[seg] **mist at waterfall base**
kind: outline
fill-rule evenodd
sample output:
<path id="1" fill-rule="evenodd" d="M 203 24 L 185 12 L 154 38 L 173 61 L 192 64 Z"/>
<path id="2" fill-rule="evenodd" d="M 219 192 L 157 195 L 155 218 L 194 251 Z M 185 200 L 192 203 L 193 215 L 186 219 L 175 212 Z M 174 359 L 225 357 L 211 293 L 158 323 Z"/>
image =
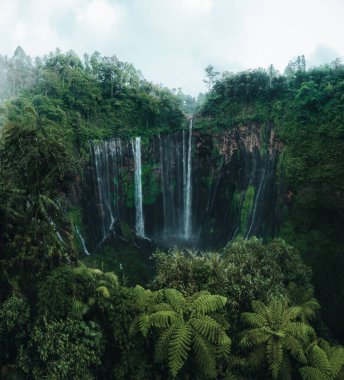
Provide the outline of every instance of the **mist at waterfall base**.
<path id="1" fill-rule="evenodd" d="M 274 132 L 271 126 L 263 128 L 253 124 L 246 127 L 216 134 L 203 133 L 193 129 L 192 118 L 187 129 L 171 134 L 157 136 L 150 138 L 116 138 L 99 143 L 92 144 L 92 162 L 84 190 L 83 205 L 85 223 L 88 229 L 88 246 L 93 250 L 113 234 L 116 226 L 121 226 L 120 230 L 123 238 L 132 229 L 139 238 L 149 240 L 157 246 L 164 248 L 176 246 L 181 247 L 209 249 L 223 247 L 238 236 L 245 238 L 252 236 L 273 236 L 276 220 L 276 201 L 275 170 L 278 148 L 274 139 Z"/>

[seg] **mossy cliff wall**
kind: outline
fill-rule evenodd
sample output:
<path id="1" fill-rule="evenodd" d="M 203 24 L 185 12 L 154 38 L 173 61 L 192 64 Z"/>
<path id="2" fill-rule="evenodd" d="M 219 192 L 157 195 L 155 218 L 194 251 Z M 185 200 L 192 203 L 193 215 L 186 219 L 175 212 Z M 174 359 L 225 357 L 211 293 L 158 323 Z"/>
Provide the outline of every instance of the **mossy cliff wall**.
<path id="1" fill-rule="evenodd" d="M 172 134 L 141 139 L 142 200 L 144 217 L 145 235 L 159 244 L 166 246 L 178 244 L 189 246 L 207 248 L 220 247 L 239 236 L 269 236 L 274 234 L 277 221 L 276 216 L 277 193 L 275 183 L 275 171 L 281 144 L 276 140 L 273 125 L 252 123 L 247 125 L 237 127 L 227 132 L 213 133 L 205 133 L 196 129 L 182 131 Z M 86 225 L 89 229 L 89 237 L 93 246 L 98 243 L 108 235 L 116 223 L 135 229 L 135 166 L 132 140 L 117 138 L 92 145 L 92 158 L 85 177 L 82 199 Z M 190 206 L 190 234 L 186 235 L 185 228 L 187 209 Z M 186 205 L 187 191 L 189 191 L 190 205 Z M 188 186 L 188 174 L 191 181 Z"/>

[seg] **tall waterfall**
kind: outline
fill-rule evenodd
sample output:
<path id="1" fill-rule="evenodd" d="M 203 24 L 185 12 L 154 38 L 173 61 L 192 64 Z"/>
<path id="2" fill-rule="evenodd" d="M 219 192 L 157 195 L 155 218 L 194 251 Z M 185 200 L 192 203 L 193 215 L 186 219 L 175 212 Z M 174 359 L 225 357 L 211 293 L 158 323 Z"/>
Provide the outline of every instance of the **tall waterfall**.
<path id="1" fill-rule="evenodd" d="M 92 154 L 95 182 L 95 188 L 98 210 L 101 217 L 101 241 L 105 240 L 112 228 L 116 220 L 120 219 L 119 194 L 120 190 L 118 180 L 119 172 L 122 166 L 122 143 L 121 139 L 113 139 L 97 144 L 92 144 L 93 156 Z"/>
<path id="2" fill-rule="evenodd" d="M 134 141 L 132 141 L 133 152 L 134 156 L 135 174 L 135 204 L 136 220 L 135 227 L 137 235 L 141 237 L 145 237 L 144 226 L 143 206 L 142 187 L 142 176 L 141 153 L 141 137 L 136 137 Z"/>
<path id="3" fill-rule="evenodd" d="M 184 185 L 184 235 L 185 239 L 189 239 L 191 235 L 191 218 L 192 196 L 192 180 L 191 182 L 192 176 L 192 129 L 193 121 L 191 117 L 189 126 L 188 147 L 187 162 L 187 166 L 184 164 L 185 160 L 185 155 L 183 155 L 183 165 L 184 171 L 186 166 L 186 172 L 183 176 L 183 178 L 186 182 Z"/>
<path id="4" fill-rule="evenodd" d="M 263 236 L 266 230 L 268 234 L 276 220 L 275 212 L 274 171 L 275 165 L 274 146 L 269 144 L 263 154 L 260 130 L 254 126 L 221 133 L 208 134 L 195 129 L 191 118 L 186 129 L 173 133 L 147 138 L 147 142 L 143 145 L 140 137 L 132 138 L 115 138 L 92 145 L 92 177 L 85 196 L 85 212 L 90 228 L 87 234 L 92 235 L 93 245 L 87 240 L 88 247 L 91 251 L 96 245 L 106 241 L 112 231 L 116 234 L 129 234 L 133 229 L 138 236 L 151 239 L 159 245 L 167 247 L 178 245 L 193 247 L 224 245 L 238 235 L 247 238 L 253 235 Z"/>

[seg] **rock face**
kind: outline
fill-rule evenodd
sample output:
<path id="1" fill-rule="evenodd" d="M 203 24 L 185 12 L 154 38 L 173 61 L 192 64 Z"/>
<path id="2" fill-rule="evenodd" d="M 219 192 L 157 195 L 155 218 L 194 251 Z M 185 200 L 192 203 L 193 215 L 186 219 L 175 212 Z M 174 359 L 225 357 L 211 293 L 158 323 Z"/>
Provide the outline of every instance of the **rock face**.
<path id="1" fill-rule="evenodd" d="M 159 245 L 167 247 L 176 245 L 203 248 L 217 248 L 225 245 L 237 236 L 247 237 L 273 235 L 276 222 L 276 199 L 275 170 L 278 154 L 281 149 L 271 125 L 252 124 L 239 127 L 227 132 L 215 133 L 206 133 L 193 129 L 191 119 L 189 129 L 172 134 L 158 136 L 148 139 L 142 138 L 139 145 L 137 139 L 123 139 L 117 138 L 92 145 L 92 163 L 84 181 L 83 204 L 85 223 L 89 231 L 89 246 L 95 246 L 107 238 L 115 223 L 121 223 L 123 230 L 143 231 L 146 238 L 153 240 Z M 138 226 L 137 222 L 143 220 L 144 225 Z M 141 160 L 137 160 L 139 148 Z M 137 193 L 139 188 L 142 192 L 141 197 Z"/>

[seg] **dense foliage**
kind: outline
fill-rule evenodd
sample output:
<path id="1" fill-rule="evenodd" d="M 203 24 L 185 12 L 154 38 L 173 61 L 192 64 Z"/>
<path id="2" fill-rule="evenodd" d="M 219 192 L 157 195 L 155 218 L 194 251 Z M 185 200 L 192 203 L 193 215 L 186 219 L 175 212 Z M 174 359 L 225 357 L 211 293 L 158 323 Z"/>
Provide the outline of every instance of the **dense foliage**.
<path id="1" fill-rule="evenodd" d="M 174 250 L 154 254 L 156 273 L 147 281 L 147 273 L 141 274 L 141 286 L 127 286 L 140 280 L 137 271 L 122 272 L 122 268 L 114 265 L 115 272 L 104 270 L 103 262 L 91 259 L 85 260 L 92 268 L 80 263 L 74 221 L 80 217 L 69 204 L 83 165 L 89 139 L 100 139 L 117 135 L 152 134 L 182 127 L 182 107 L 186 113 L 196 109 L 192 99 L 148 83 L 132 66 L 96 53 L 82 61 L 72 52 L 65 54 L 57 51 L 33 63 L 20 48 L 12 59 L 1 57 L 0 62 L 6 69 L 0 78 L 3 84 L 1 98 L 13 97 L 7 104 L 0 140 L 0 377 L 6 379 L 197 379 L 344 379 L 344 351 L 324 326 L 311 282 L 311 270 L 302 260 L 298 251 L 280 238 L 265 244 L 260 239 L 239 240 L 218 252 L 201 252 Z M 285 186 L 295 194 L 295 204 L 290 205 L 289 233 L 299 245 L 304 234 L 292 235 L 299 227 L 322 231 L 332 205 L 324 206 L 314 194 L 302 202 L 302 192 L 308 180 L 308 191 L 322 194 L 321 184 L 333 178 L 328 188 L 331 193 L 341 185 L 338 160 L 343 151 L 336 151 L 342 138 L 340 124 L 340 79 L 344 68 L 326 68 L 305 72 L 300 60 L 299 67 L 290 65 L 288 77 L 260 71 L 227 76 L 216 82 L 213 69 L 209 67 L 209 87 L 214 87 L 205 101 L 198 127 L 229 128 L 236 123 L 252 120 L 268 120 L 276 123 L 278 133 L 287 145 L 280 167 L 287 181 Z M 326 160 L 315 160 L 313 149 L 325 153 L 323 144 L 329 135 L 334 142 L 326 153 Z M 323 212 L 325 218 L 314 225 L 313 212 Z M 311 144 L 300 151 L 295 148 L 308 137 Z M 331 166 L 329 176 L 321 173 L 324 162 Z M 329 97 L 324 100 L 325 82 L 331 84 Z M 302 119 L 305 132 L 299 136 L 296 129 Z M 309 224 L 298 217 L 297 202 Z M 297 179 L 294 166 L 301 172 Z M 329 122 L 336 113 L 337 121 Z M 123 254 L 131 251 L 123 246 Z"/>
<path id="2" fill-rule="evenodd" d="M 343 324 L 340 316 L 343 312 L 344 288 L 342 272 L 344 268 L 344 243 L 342 231 L 344 223 L 344 181 L 343 177 L 344 147 L 344 110 L 343 106 L 344 92 L 344 65 L 337 60 L 330 64 L 306 70 L 305 57 L 300 57 L 289 64 L 283 76 L 271 66 L 268 70 L 260 69 L 247 71 L 235 74 L 224 73 L 221 78 L 217 76 L 195 123 L 195 128 L 226 129 L 253 122 L 273 125 L 283 148 L 278 167 L 278 178 L 280 194 L 280 205 L 279 210 L 281 225 L 279 234 L 301 251 L 305 260 L 313 269 L 317 295 L 324 306 L 322 314 L 338 335 L 344 336 Z"/>

